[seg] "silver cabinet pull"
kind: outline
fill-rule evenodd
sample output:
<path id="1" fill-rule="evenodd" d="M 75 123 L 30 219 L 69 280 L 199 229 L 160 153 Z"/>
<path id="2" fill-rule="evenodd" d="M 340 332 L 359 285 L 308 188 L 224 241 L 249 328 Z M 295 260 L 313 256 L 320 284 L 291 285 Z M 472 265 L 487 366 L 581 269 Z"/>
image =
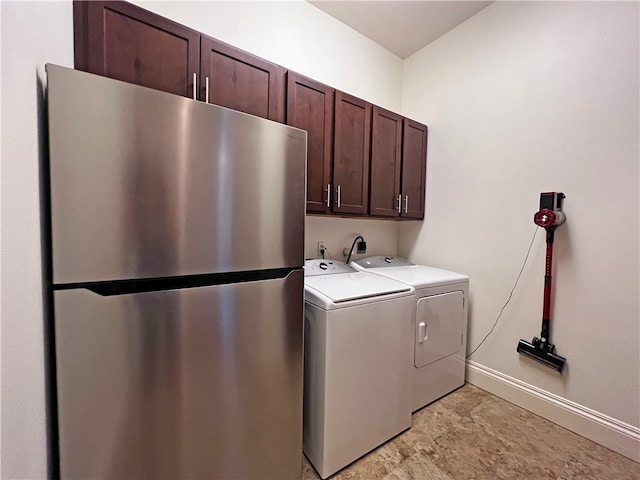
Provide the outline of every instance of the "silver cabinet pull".
<path id="1" fill-rule="evenodd" d="M 408 213 L 408 195 L 405 195 L 405 204 L 404 213 Z"/>
<path id="2" fill-rule="evenodd" d="M 397 200 L 397 210 L 400 215 L 401 212 L 401 206 L 402 198 L 401 194 L 399 194 Z"/>
<path id="3" fill-rule="evenodd" d="M 341 204 L 341 187 L 339 184 L 337 187 L 337 207 L 340 208 Z"/>
<path id="4" fill-rule="evenodd" d="M 193 99 L 196 100 L 197 100 L 197 77 L 196 73 L 193 73 Z"/>
<path id="5" fill-rule="evenodd" d="M 206 83 L 205 98 L 205 102 L 208 103 L 209 103 L 209 78 L 207 75 L 206 79 Z"/>
<path id="6" fill-rule="evenodd" d="M 326 188 L 327 195 L 326 206 L 329 207 L 330 207 L 331 197 L 331 191 L 332 193 L 331 187 L 331 183 L 327 184 L 327 190 Z"/>

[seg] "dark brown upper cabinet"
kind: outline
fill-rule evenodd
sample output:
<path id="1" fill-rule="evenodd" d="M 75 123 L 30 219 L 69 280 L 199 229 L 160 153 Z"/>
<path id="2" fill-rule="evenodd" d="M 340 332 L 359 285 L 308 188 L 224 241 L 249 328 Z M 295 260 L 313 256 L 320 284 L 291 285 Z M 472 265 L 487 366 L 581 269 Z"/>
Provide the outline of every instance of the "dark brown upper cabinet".
<path id="1" fill-rule="evenodd" d="M 405 118 L 376 106 L 373 107 L 370 199 L 370 215 L 376 216 L 412 218 L 424 219 L 424 206 L 426 171 L 427 126 Z"/>
<path id="2" fill-rule="evenodd" d="M 280 122 L 285 120 L 285 69 L 241 50 L 206 36 L 144 9 L 122 1 L 74 1 L 74 37 L 75 65 L 77 69 L 152 88 L 205 101 L 223 106 Z"/>
<path id="3" fill-rule="evenodd" d="M 287 83 L 287 124 L 307 131 L 307 212 L 326 213 L 331 211 L 333 195 L 332 184 L 332 153 L 334 106 L 335 89 L 293 72 L 289 71 Z"/>
<path id="4" fill-rule="evenodd" d="M 193 96 L 193 74 L 199 72 L 200 58 L 200 33 L 126 2 L 114 1 L 74 1 L 74 44 L 76 69 L 184 96 Z"/>
<path id="5" fill-rule="evenodd" d="M 402 158 L 401 154 L 402 142 L 403 120 L 402 116 L 373 105 L 372 130 L 370 198 L 370 215 L 377 216 L 396 217 L 400 215 L 401 209 L 401 195 L 400 191 Z"/>
<path id="6" fill-rule="evenodd" d="M 401 187 L 402 199 L 402 209 L 401 216 L 408 218 L 424 219 L 425 209 L 426 163 L 428 130 L 427 126 L 405 118 L 403 128 L 402 179 Z"/>
<path id="7" fill-rule="evenodd" d="M 285 119 L 285 79 L 286 69 L 212 38 L 201 35 L 201 69 L 200 82 L 201 98 L 207 99 L 207 82 L 208 86 L 208 102 L 283 123 Z"/>
<path id="8" fill-rule="evenodd" d="M 366 215 L 368 210 L 370 147 L 371 121 L 371 115 L 372 105 L 366 101 L 336 90 L 335 99 L 335 120 L 334 143 L 333 186 L 335 194 L 333 212 Z"/>
<path id="9" fill-rule="evenodd" d="M 308 131 L 307 173 L 307 212 L 312 213 L 423 219 L 424 215 L 426 168 L 427 127 L 296 73 L 217 40 L 125 1 L 73 1 L 75 68 L 80 70 L 204 101 L 301 128 Z"/>

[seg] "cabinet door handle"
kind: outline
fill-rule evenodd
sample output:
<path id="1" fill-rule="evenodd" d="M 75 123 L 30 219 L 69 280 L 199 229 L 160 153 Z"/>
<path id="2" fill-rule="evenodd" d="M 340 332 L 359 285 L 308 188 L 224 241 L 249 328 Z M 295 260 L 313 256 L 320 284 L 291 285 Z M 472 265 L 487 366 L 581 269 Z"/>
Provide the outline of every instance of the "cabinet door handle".
<path id="1" fill-rule="evenodd" d="M 402 198 L 401 194 L 399 194 L 397 200 L 397 210 L 400 215 L 401 212 L 401 208 Z"/>
<path id="2" fill-rule="evenodd" d="M 193 99 L 196 100 L 197 100 L 197 77 L 196 73 L 193 73 Z"/>
<path id="3" fill-rule="evenodd" d="M 329 207 L 330 207 L 331 197 L 332 190 L 331 189 L 331 184 L 329 183 L 326 190 L 327 194 L 326 206 Z"/>
<path id="4" fill-rule="evenodd" d="M 408 213 L 408 195 L 405 195 L 405 204 L 404 213 Z"/>
<path id="5" fill-rule="evenodd" d="M 341 204 L 341 187 L 339 184 L 337 187 L 337 207 L 340 208 Z"/>
<path id="6" fill-rule="evenodd" d="M 209 103 L 209 78 L 210 77 L 206 76 L 206 80 L 205 95 L 205 102 L 208 103 Z"/>

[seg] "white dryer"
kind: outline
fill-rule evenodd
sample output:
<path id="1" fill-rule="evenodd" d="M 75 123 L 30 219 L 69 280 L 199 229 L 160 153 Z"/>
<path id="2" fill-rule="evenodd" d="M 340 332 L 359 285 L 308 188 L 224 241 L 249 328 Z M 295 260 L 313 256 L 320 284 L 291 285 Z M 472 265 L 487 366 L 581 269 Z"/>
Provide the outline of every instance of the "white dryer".
<path id="1" fill-rule="evenodd" d="M 414 290 L 410 285 L 369 273 L 360 272 L 342 262 L 325 260 L 307 260 L 305 264 L 305 328 L 304 337 L 305 353 L 303 444 L 304 452 L 322 478 L 326 478 L 373 449 L 411 426 L 412 378 L 411 374 L 413 325 L 411 319 L 414 301 Z"/>
<path id="2" fill-rule="evenodd" d="M 467 326 L 469 277 L 461 274 L 426 266 L 416 265 L 403 258 L 388 256 L 370 256 L 355 261 L 350 264 L 359 270 L 373 273 L 402 282 L 415 288 L 415 308 L 412 315 L 414 324 L 413 345 L 413 391 L 412 412 L 417 410 L 463 385 L 465 380 L 466 335 Z"/>

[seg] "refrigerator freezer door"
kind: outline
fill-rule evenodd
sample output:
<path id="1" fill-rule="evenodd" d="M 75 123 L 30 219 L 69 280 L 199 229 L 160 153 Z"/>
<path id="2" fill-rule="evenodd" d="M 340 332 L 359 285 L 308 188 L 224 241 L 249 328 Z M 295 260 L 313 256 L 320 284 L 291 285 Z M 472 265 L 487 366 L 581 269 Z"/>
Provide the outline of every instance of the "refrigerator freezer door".
<path id="1" fill-rule="evenodd" d="M 283 279 L 104 297 L 83 289 L 54 291 L 56 324 L 55 330 L 59 414 L 60 478 L 104 479 L 131 478 L 299 479 L 301 474 L 302 406 L 303 271 L 297 269 Z"/>
<path id="2" fill-rule="evenodd" d="M 53 283 L 62 284 L 281 268 L 302 266 L 304 262 L 306 132 L 260 118 L 163 92 L 53 65 L 48 65 L 48 95 Z"/>

